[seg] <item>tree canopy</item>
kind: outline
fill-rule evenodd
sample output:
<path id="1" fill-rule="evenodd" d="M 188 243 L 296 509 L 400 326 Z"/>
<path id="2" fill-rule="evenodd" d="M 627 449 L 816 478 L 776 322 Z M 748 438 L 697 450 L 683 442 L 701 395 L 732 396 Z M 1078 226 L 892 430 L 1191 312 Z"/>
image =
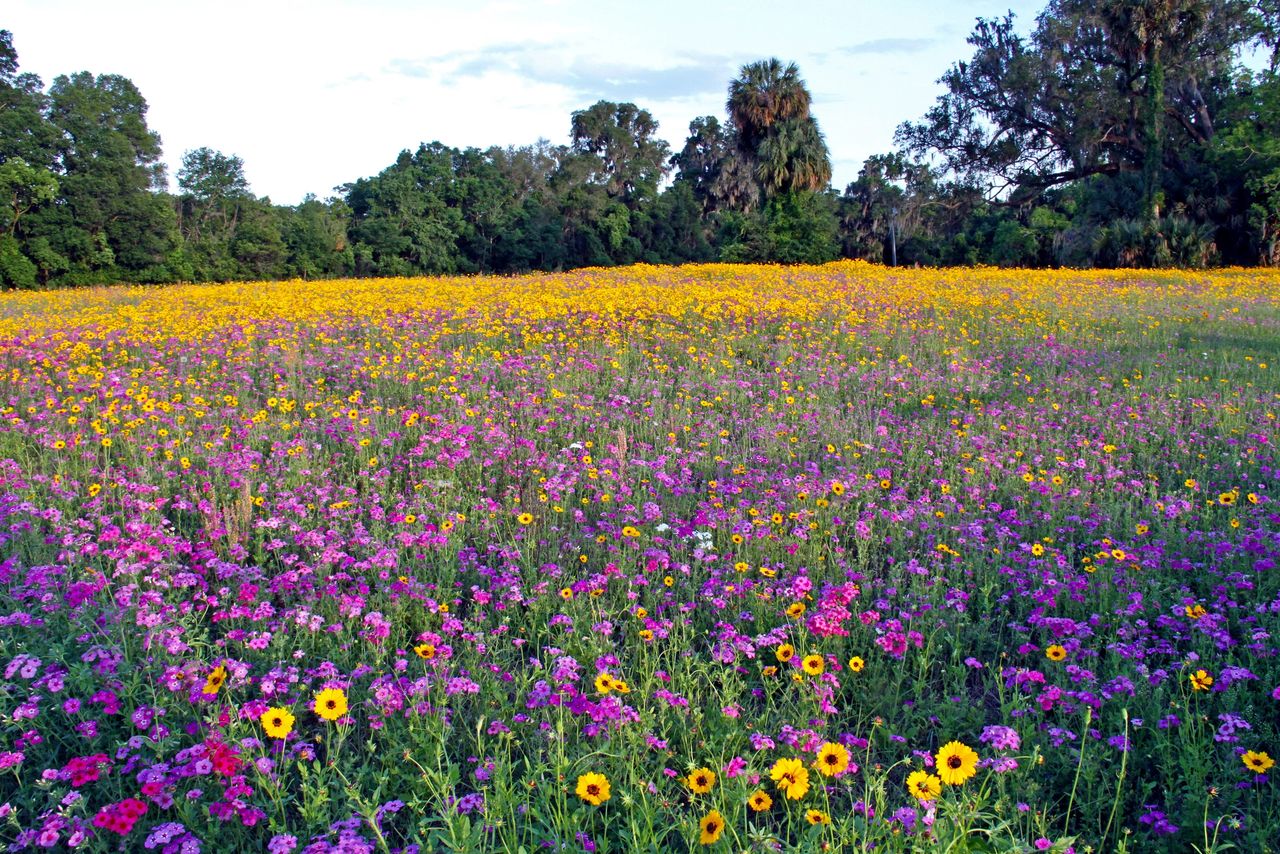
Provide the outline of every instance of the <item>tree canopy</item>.
<path id="1" fill-rule="evenodd" d="M 385 169 L 293 206 L 255 196 L 241 156 L 204 147 L 184 152 L 176 167 L 176 192 L 169 191 L 160 135 L 148 125 L 148 103 L 133 82 L 119 75 L 82 71 L 56 76 L 50 85 L 22 70 L 13 34 L 0 29 L 0 286 L 32 288 L 94 283 L 470 272 L 505 273 L 639 262 L 729 261 L 818 262 L 841 256 L 910 264 L 1099 265 L 1280 264 L 1280 0 L 1050 0 L 1032 21 L 1003 16 L 978 18 L 968 40 L 970 54 L 941 72 L 939 97 L 925 115 L 898 126 L 895 149 L 871 156 L 841 193 L 830 186 L 833 162 L 798 65 L 771 57 L 726 70 L 725 114 L 693 118 L 682 145 L 669 147 L 651 111 L 636 103 L 599 100 L 568 116 L 567 143 L 459 149 L 437 141 L 408 147 Z"/>

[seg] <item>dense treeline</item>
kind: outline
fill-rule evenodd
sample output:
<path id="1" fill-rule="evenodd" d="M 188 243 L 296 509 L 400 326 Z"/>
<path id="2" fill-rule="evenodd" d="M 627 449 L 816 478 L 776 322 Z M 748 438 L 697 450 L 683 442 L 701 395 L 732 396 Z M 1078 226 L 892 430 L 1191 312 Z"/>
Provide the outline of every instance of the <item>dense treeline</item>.
<path id="1" fill-rule="evenodd" d="M 159 135 L 147 127 L 145 98 L 127 78 L 83 72 L 57 77 L 47 89 L 37 76 L 21 72 L 10 32 L 0 34 L 0 284 L 26 288 L 122 281 L 151 282 L 464 272 L 517 272 L 638 262 L 735 261 L 818 262 L 843 257 L 921 265 L 1136 266 L 1280 263 L 1280 0 L 1052 0 L 1026 33 L 1011 16 L 979 21 L 968 41 L 975 53 L 942 76 L 943 94 L 923 119 L 899 126 L 896 151 L 871 157 L 841 194 L 831 187 L 830 157 L 797 67 L 771 59 L 744 66 L 729 86 L 725 118 L 697 117 L 680 149 L 672 152 L 649 111 L 630 103 L 599 102 L 570 116 L 570 144 L 459 150 L 436 142 L 405 151 L 381 173 L 346 184 L 331 198 L 282 207 L 251 193 L 240 158 L 205 148 L 186 152 L 176 172 L 178 194 L 168 193 Z"/>

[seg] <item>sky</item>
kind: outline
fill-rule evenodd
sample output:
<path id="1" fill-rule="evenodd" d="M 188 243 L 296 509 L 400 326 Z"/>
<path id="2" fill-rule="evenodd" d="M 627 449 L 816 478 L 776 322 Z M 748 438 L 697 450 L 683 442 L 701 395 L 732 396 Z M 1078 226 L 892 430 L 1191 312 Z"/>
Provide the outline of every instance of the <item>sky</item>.
<path id="1" fill-rule="evenodd" d="M 308 192 L 325 199 L 340 185 L 389 167 L 399 152 L 433 140 L 457 147 L 568 142 L 571 113 L 601 99 L 636 102 L 659 121 L 658 135 L 679 151 L 695 116 L 723 114 L 728 83 L 743 64 L 772 56 L 797 63 L 813 97 L 812 108 L 832 153 L 834 186 L 841 189 L 854 180 L 865 157 L 892 150 L 895 126 L 921 117 L 941 91 L 936 81 L 952 63 L 972 55 L 965 41 L 976 19 L 1015 11 L 1022 29 L 1029 29 L 1044 0 L 843 0 L 781 4 L 775 0 L 610 2 L 606 0 L 450 0 L 306 0 L 223 0 L 215 5 L 179 0 L 5 0 L 0 27 L 12 32 L 22 71 L 37 73 L 47 86 L 56 75 L 85 71 L 125 75 L 149 102 L 148 125 L 161 135 L 171 185 L 185 151 L 204 146 L 241 157 L 253 192 L 278 204 L 297 204 Z"/>

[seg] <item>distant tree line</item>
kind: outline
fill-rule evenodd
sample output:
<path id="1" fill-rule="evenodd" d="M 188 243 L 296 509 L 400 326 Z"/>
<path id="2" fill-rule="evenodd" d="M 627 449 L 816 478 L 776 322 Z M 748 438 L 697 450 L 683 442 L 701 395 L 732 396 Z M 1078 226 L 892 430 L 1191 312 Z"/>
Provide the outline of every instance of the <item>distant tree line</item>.
<path id="1" fill-rule="evenodd" d="M 0 283 L 9 288 L 37 288 L 123 281 L 154 282 L 556 270 L 585 266 L 703 261 L 820 262 L 842 257 L 919 265 L 1152 266 L 1280 264 L 1280 0 L 1051 0 L 1029 31 L 1020 32 L 1012 15 L 978 22 L 969 39 L 974 55 L 946 71 L 936 105 L 920 120 L 899 126 L 895 151 L 870 157 L 843 193 L 831 188 L 831 160 L 797 67 L 772 59 L 745 65 L 727 87 L 726 116 L 695 118 L 683 146 L 673 153 L 647 109 L 603 100 L 570 116 L 570 144 L 456 149 L 436 142 L 405 151 L 381 173 L 341 186 L 333 197 L 283 207 L 251 193 L 241 158 L 206 148 L 185 152 L 176 173 L 178 194 L 168 193 L 159 135 L 148 128 L 143 94 L 125 77 L 84 72 L 57 77 L 47 89 L 37 76 L 21 72 L 10 32 L 0 30 Z"/>

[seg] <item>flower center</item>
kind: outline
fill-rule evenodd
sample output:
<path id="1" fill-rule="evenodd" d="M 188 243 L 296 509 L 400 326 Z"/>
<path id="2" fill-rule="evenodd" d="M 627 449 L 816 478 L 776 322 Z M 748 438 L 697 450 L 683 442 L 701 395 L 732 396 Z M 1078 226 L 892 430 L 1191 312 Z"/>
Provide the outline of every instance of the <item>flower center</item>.
<path id="1" fill-rule="evenodd" d="M 588 795 L 595 796 L 599 794 L 599 786 L 593 783 L 588 785 L 587 787 Z"/>
<path id="2" fill-rule="evenodd" d="M 957 769 L 961 767 L 963 763 L 959 756 L 953 756 L 947 759 L 947 763 L 948 767 L 952 769 Z"/>

